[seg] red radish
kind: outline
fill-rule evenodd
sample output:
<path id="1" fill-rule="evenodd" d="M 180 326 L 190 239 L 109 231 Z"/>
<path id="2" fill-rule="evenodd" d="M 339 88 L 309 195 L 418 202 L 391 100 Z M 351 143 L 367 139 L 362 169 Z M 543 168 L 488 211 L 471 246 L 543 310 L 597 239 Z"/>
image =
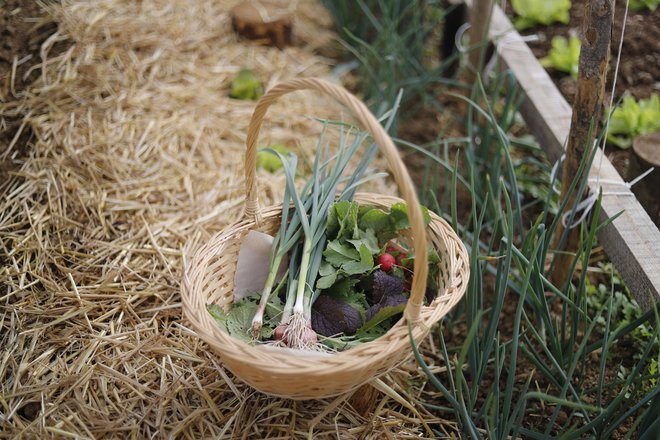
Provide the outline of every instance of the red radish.
<path id="1" fill-rule="evenodd" d="M 286 341 L 285 336 L 286 330 L 288 326 L 287 324 L 279 324 L 274 330 L 274 340 L 278 341 L 282 341 L 286 346 L 287 343 L 287 339 Z"/>
<path id="2" fill-rule="evenodd" d="M 387 253 L 384 253 L 378 257 L 378 262 L 380 266 L 383 271 L 388 272 L 391 270 L 395 263 L 395 259 L 391 254 Z"/>
<path id="3" fill-rule="evenodd" d="M 404 261 L 402 261 L 408 257 L 408 256 L 406 253 L 402 252 L 398 254 L 396 258 L 396 262 L 398 266 L 404 267 Z"/>

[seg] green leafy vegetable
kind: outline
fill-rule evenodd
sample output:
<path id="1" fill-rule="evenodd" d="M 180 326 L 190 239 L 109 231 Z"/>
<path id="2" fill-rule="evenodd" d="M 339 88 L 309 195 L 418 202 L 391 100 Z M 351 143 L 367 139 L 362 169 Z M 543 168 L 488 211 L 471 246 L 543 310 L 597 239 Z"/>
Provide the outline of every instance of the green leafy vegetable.
<path id="1" fill-rule="evenodd" d="M 518 16 L 513 23 L 518 30 L 522 30 L 540 24 L 547 25 L 556 22 L 560 22 L 566 24 L 569 22 L 569 12 L 571 5 L 571 0 L 512 0 L 511 4 L 515 12 Z"/>
<path id="2" fill-rule="evenodd" d="M 613 111 L 610 119 L 607 140 L 611 143 L 623 149 L 629 148 L 632 144 L 632 139 L 642 134 L 651 133 L 660 131 L 660 98 L 657 94 L 653 94 L 650 98 L 640 100 L 638 103 L 633 96 L 624 96 L 622 104 Z"/>
<path id="3" fill-rule="evenodd" d="M 373 306 L 368 310 L 366 315 L 367 321 L 358 331 L 363 331 L 369 330 L 389 319 L 403 312 L 406 306 L 406 298 L 400 295 L 398 296 L 391 296 L 393 304 L 378 304 Z"/>
<path id="4" fill-rule="evenodd" d="M 232 81 L 231 88 L 230 97 L 243 100 L 256 100 L 263 95 L 263 88 L 261 83 L 252 70 L 246 69 L 242 69 Z"/>
<path id="5" fill-rule="evenodd" d="M 257 154 L 257 169 L 263 169 L 272 173 L 279 170 L 283 167 L 282 161 L 275 155 L 268 151 L 260 150 Z M 292 151 L 285 146 L 280 144 L 276 144 L 269 147 L 269 148 L 282 154 L 282 155 L 286 155 Z"/>
<path id="6" fill-rule="evenodd" d="M 655 11 L 660 4 L 660 0 L 630 0 L 629 8 L 634 11 L 638 11 L 644 8 L 646 8 L 651 11 Z"/>
<path id="7" fill-rule="evenodd" d="M 360 219 L 359 227 L 364 230 L 370 229 L 376 231 L 386 230 L 390 229 L 390 219 L 388 214 L 381 210 L 376 208 L 373 208 L 363 213 Z"/>
<path id="8" fill-rule="evenodd" d="M 254 340 L 251 333 L 252 327 L 252 320 L 258 305 L 249 298 L 245 298 L 235 303 L 226 313 L 220 306 L 211 303 L 207 308 L 210 314 L 214 317 L 220 328 L 231 336 L 244 342 L 252 344 Z M 264 326 L 260 328 L 261 333 L 260 338 L 269 338 L 272 334 L 273 328 L 269 326 Z"/>
<path id="9" fill-rule="evenodd" d="M 351 261 L 344 264 L 341 267 L 346 274 L 351 275 L 362 274 L 367 272 L 374 268 L 374 262 L 372 254 L 366 245 L 361 244 L 359 250 L 359 255 L 360 257 L 359 261 Z"/>
<path id="10" fill-rule="evenodd" d="M 581 44 L 579 39 L 572 35 L 567 39 L 561 36 L 557 36 L 552 39 L 552 46 L 550 51 L 547 56 L 540 59 L 540 63 L 545 67 L 551 67 L 559 71 L 569 73 L 573 78 L 577 78 Z"/>
<path id="11" fill-rule="evenodd" d="M 323 254 L 327 262 L 336 267 L 340 267 L 345 264 L 356 260 L 360 260 L 360 253 L 349 243 L 338 240 L 329 241 L 326 249 Z"/>
<path id="12" fill-rule="evenodd" d="M 389 214 L 393 228 L 397 231 L 409 228 L 410 226 L 408 218 L 408 212 L 407 207 L 404 203 L 400 202 L 393 205 L 390 209 L 390 214 Z M 420 206 L 422 213 L 424 224 L 425 226 L 429 224 L 431 219 L 428 209 L 424 206 Z"/>

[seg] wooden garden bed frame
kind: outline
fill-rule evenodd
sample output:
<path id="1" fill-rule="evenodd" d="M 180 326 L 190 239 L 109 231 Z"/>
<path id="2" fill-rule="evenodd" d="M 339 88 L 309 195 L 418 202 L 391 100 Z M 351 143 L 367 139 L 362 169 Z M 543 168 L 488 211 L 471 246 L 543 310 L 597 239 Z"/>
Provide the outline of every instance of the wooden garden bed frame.
<path id="1" fill-rule="evenodd" d="M 603 192 L 600 220 L 605 220 L 621 213 L 612 223 L 601 230 L 598 237 L 608 255 L 642 308 L 649 309 L 652 298 L 660 299 L 660 232 L 607 158 L 598 150 L 589 174 L 589 188 L 598 193 L 599 187 L 596 181 L 600 169 L 600 186 Z M 495 5 L 488 36 L 495 46 L 505 68 L 512 72 L 525 96 L 520 111 L 530 131 L 536 138 L 552 163 L 560 159 L 563 153 L 570 129 L 572 109 L 501 8 Z"/>

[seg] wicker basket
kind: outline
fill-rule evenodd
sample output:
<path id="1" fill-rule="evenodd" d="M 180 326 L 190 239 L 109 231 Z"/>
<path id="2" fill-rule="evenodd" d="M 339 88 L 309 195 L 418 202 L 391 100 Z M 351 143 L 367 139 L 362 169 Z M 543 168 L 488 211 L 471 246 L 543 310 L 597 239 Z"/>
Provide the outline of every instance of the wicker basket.
<path id="1" fill-rule="evenodd" d="M 428 333 L 431 326 L 437 322 L 460 300 L 467 286 L 469 269 L 467 253 L 461 241 L 447 223 L 435 214 L 431 214 L 431 223 L 425 228 L 414 187 L 391 139 L 363 103 L 340 86 L 319 79 L 296 79 L 277 85 L 264 95 L 257 104 L 248 128 L 245 177 L 247 193 L 244 218 L 214 236 L 187 259 L 184 271 L 182 295 L 184 313 L 199 336 L 219 354 L 225 366 L 241 379 L 258 390 L 268 394 L 297 399 L 323 398 L 347 393 L 387 372 L 408 358 L 411 352 L 407 321 L 412 323 L 412 337 L 419 343 Z M 312 90 L 330 95 L 350 109 L 359 122 L 368 130 L 385 155 L 392 175 L 409 207 L 412 243 L 415 249 L 426 249 L 428 239 L 441 258 L 438 296 L 429 307 L 423 305 L 428 269 L 425 252 L 417 253 L 410 299 L 402 319 L 384 335 L 375 340 L 346 351 L 328 355 L 315 353 L 303 356 L 292 355 L 288 350 L 270 347 L 266 345 L 251 346 L 230 336 L 220 329 L 206 309 L 211 302 L 225 307 L 233 302 L 233 281 L 241 239 L 251 230 L 275 234 L 279 226 L 282 205 L 259 209 L 255 179 L 256 167 L 256 142 L 263 119 L 269 106 L 281 96 L 297 90 Z M 369 204 L 386 209 L 403 199 L 379 194 L 357 193 L 354 200 L 360 204 Z"/>

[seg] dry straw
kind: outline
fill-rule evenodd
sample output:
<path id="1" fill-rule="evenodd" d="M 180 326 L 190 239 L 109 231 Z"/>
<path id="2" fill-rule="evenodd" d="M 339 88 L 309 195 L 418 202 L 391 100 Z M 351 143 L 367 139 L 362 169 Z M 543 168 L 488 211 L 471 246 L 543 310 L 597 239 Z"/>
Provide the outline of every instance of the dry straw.
<path id="1" fill-rule="evenodd" d="M 434 417 L 416 403 L 423 391 L 407 384 L 423 377 L 413 365 L 405 364 L 382 379 L 420 411 L 417 415 L 381 393 L 372 412 L 362 416 L 344 403 L 323 414 L 329 401 L 300 402 L 269 397 L 251 389 L 222 368 L 215 354 L 181 321 L 182 246 L 193 237 L 202 242 L 240 217 L 243 199 L 243 142 L 254 103 L 232 101 L 226 96 L 232 76 L 242 67 L 253 68 L 269 87 L 285 78 L 329 75 L 329 61 L 313 53 L 327 42 L 329 21 L 317 1 L 292 1 L 300 45 L 281 51 L 240 41 L 233 35 L 227 13 L 235 2 L 220 0 L 171 1 L 167 0 L 71 0 L 51 5 L 50 12 L 59 30 L 42 46 L 38 80 L 17 96 L 3 96 L 0 105 L 0 127 L 9 119 L 21 121 L 18 135 L 0 150 L 0 438 L 306 438 L 313 423 L 315 438 L 420 438 L 420 417 L 440 432 L 455 432 L 455 424 Z M 263 141 L 288 143 L 310 156 L 320 130 L 305 116 L 336 117 L 340 110 L 321 97 L 307 96 L 275 104 Z M 281 200 L 283 176 L 261 176 L 259 195 L 266 205 Z M 392 192 L 382 182 L 373 191 Z M 433 361 L 433 345 L 427 345 L 428 361 Z"/>

